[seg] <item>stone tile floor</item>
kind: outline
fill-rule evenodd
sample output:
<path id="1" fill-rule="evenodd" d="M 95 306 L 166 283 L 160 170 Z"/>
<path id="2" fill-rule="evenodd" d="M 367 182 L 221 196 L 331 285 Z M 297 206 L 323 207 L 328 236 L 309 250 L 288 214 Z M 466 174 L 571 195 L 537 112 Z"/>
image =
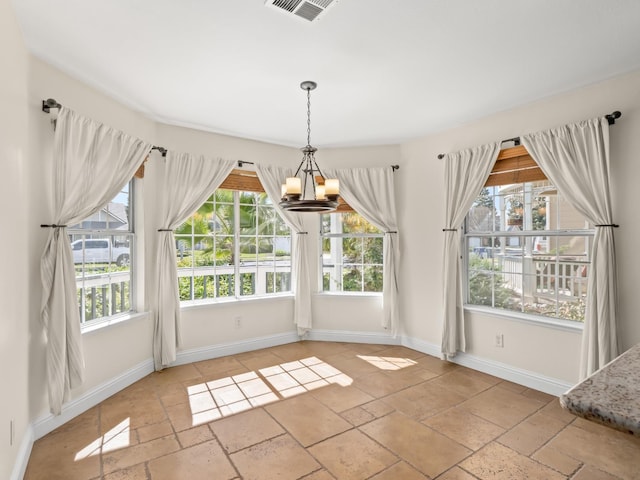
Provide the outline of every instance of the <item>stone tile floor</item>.
<path id="1" fill-rule="evenodd" d="M 576 417 L 561 409 L 555 397 L 401 347 L 379 345 L 318 342 L 302 342 L 184 365 L 153 373 L 35 442 L 25 479 L 104 480 L 297 479 L 316 480 L 339 479 L 403 480 L 424 479 L 455 480 L 488 479 L 574 479 L 579 480 L 640 479 L 640 439 Z"/>

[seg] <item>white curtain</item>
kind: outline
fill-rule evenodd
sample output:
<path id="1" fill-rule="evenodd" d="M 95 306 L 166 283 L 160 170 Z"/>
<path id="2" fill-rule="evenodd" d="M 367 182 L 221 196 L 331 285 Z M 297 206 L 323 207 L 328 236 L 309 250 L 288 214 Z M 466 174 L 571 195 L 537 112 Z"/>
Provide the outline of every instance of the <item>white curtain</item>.
<path id="1" fill-rule="evenodd" d="M 70 390 L 83 382 L 84 363 L 73 257 L 66 227 L 77 223 L 101 209 L 128 183 L 151 149 L 152 145 L 77 114 L 63 106 L 58 115 L 54 141 L 52 200 L 54 223 L 51 227 L 41 261 L 41 275 L 43 290 L 41 313 L 47 340 L 46 354 L 48 391 L 51 412 L 56 415 L 60 414 L 63 402 L 67 400 Z"/>
<path id="2" fill-rule="evenodd" d="M 441 350 L 444 358 L 451 358 L 459 351 L 464 352 L 466 348 L 465 341 L 462 281 L 463 277 L 461 257 L 461 227 L 465 217 L 486 181 L 494 165 L 500 150 L 500 144 L 495 143 L 477 147 L 446 155 L 444 160 L 445 164 L 445 212 L 443 274 L 443 332 Z"/>
<path id="3" fill-rule="evenodd" d="M 293 291 L 295 296 L 294 313 L 294 322 L 297 327 L 299 336 L 304 336 L 312 327 L 311 289 L 312 291 L 310 257 L 310 239 L 304 223 L 304 214 L 286 211 L 279 207 L 279 202 L 281 195 L 281 186 L 287 177 L 292 177 L 294 172 L 290 169 L 273 166 L 263 166 L 256 164 L 256 172 L 267 194 L 271 199 L 276 209 L 293 231 L 292 260 L 292 273 Z"/>
<path id="4" fill-rule="evenodd" d="M 169 151 L 165 159 L 163 176 L 160 193 L 161 199 L 158 235 L 156 268 L 157 274 L 157 290 L 153 345 L 154 362 L 156 370 L 161 370 L 175 361 L 177 348 L 180 342 L 179 324 L 180 320 L 180 302 L 179 298 L 175 240 L 173 230 L 179 226 L 208 199 L 233 169 L 235 162 L 231 160 L 212 159 L 184 153 L 180 154 Z"/>
<path id="5" fill-rule="evenodd" d="M 337 178 L 340 183 L 340 194 L 347 204 L 368 221 L 384 232 L 383 263 L 383 327 L 391 332 L 393 336 L 397 335 L 399 325 L 398 294 L 399 288 L 398 283 L 400 259 L 399 237 L 397 223 L 394 181 L 394 173 L 391 167 L 379 168 L 363 168 L 328 170 L 323 173 L 328 178 Z"/>
<path id="6" fill-rule="evenodd" d="M 588 277 L 586 310 L 580 370 L 582 380 L 619 355 L 617 328 L 617 275 L 610 190 L 609 125 L 606 118 L 602 117 L 542 132 L 521 136 L 522 143 L 549 179 L 563 196 L 590 222 L 596 226 L 591 253 L 591 264 Z"/>

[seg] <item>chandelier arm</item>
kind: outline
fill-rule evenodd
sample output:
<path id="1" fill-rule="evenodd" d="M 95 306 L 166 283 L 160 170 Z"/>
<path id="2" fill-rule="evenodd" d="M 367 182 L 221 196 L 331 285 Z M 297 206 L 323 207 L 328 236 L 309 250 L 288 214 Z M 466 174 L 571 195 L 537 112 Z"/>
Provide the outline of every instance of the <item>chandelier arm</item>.
<path id="1" fill-rule="evenodd" d="M 303 199 L 306 197 L 307 187 L 307 180 L 308 176 L 307 169 L 305 169 L 304 182 L 303 187 L 302 194 L 301 198 Z M 307 165 L 308 163 L 308 159 L 306 159 L 307 161 Z M 314 195 L 315 197 L 315 192 Z"/>
<path id="2" fill-rule="evenodd" d="M 315 169 L 319 174 L 323 180 L 326 180 L 326 178 L 321 171 L 315 159 L 315 157 L 311 157 L 313 158 L 313 164 L 315 165 Z M 315 182 L 315 177 L 314 179 L 314 184 Z"/>
<path id="3" fill-rule="evenodd" d="M 294 177 L 297 177 L 305 161 L 304 157 L 303 159 L 300 163 L 295 173 L 294 172 Z"/>

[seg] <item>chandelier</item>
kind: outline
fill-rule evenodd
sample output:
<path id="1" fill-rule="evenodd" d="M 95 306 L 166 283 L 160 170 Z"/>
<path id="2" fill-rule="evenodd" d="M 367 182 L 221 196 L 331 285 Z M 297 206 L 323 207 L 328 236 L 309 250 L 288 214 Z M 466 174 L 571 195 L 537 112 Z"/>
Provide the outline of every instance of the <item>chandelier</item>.
<path id="1" fill-rule="evenodd" d="M 310 144 L 310 92 L 318 86 L 314 81 L 305 81 L 300 84 L 300 88 L 307 91 L 307 145 L 301 149 L 304 156 L 293 177 L 286 178 L 286 182 L 282 187 L 282 197 L 279 205 L 285 210 L 296 212 L 325 212 L 334 210 L 338 207 L 339 183 L 338 179 L 326 179 L 320 170 L 314 156 L 317 149 Z M 302 178 L 298 176 L 300 172 L 304 174 Z"/>

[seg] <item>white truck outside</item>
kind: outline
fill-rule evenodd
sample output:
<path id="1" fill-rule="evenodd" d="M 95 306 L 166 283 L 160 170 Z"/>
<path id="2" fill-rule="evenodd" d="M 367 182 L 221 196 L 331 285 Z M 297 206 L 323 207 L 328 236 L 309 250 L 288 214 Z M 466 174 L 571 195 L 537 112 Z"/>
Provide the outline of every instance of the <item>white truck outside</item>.
<path id="1" fill-rule="evenodd" d="M 128 246 L 113 246 L 110 239 L 80 239 L 71 243 L 72 252 L 73 252 L 74 263 L 78 264 L 83 263 L 115 263 L 119 266 L 124 266 L 129 264 L 130 260 L 130 251 Z"/>

